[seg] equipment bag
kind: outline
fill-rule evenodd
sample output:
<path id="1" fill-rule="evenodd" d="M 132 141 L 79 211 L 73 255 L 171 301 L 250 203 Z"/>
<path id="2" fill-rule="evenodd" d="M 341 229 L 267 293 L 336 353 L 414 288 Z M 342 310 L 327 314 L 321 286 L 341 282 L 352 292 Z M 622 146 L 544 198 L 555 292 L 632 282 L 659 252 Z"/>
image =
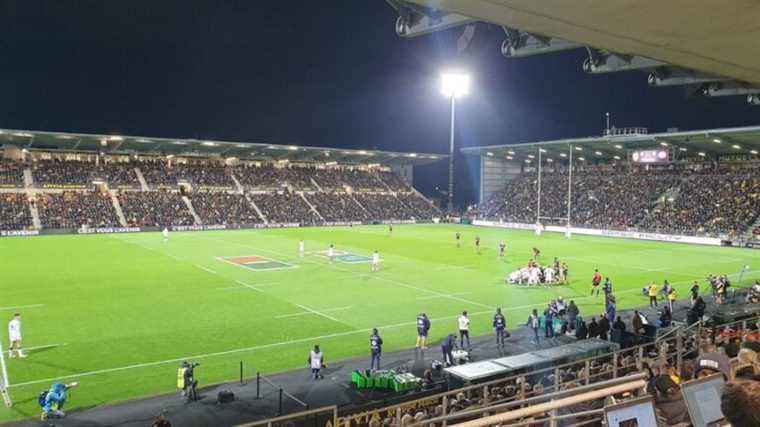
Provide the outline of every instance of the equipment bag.
<path id="1" fill-rule="evenodd" d="M 229 390 L 221 390 L 218 394 L 217 399 L 217 403 L 220 404 L 232 402 L 236 399 L 234 393 Z"/>

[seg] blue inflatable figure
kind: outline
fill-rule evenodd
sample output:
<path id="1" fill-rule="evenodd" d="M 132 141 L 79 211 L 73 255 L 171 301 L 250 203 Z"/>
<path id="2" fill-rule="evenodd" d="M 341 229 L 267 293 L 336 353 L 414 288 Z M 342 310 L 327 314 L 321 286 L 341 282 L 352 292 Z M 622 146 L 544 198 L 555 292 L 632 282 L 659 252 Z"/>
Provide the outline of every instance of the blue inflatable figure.
<path id="1" fill-rule="evenodd" d="M 68 397 L 68 389 L 75 387 L 79 384 L 75 382 L 70 384 L 58 383 L 54 383 L 49 390 L 41 393 L 38 398 L 38 402 L 43 410 L 41 418 L 44 420 L 50 418 L 61 418 L 65 416 L 65 412 L 63 410 L 64 405 Z"/>

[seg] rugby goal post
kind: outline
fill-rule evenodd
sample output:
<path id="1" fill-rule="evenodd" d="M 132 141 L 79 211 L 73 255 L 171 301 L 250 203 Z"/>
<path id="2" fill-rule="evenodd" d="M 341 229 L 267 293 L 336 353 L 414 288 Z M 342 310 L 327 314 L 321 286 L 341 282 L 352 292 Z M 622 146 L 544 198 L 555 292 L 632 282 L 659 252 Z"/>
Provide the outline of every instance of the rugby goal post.
<path id="1" fill-rule="evenodd" d="M 8 389 L 9 384 L 6 366 L 5 361 L 5 354 L 1 343 L 0 346 L 0 393 L 2 396 L 5 406 L 9 408 L 12 406 L 12 401 Z"/>

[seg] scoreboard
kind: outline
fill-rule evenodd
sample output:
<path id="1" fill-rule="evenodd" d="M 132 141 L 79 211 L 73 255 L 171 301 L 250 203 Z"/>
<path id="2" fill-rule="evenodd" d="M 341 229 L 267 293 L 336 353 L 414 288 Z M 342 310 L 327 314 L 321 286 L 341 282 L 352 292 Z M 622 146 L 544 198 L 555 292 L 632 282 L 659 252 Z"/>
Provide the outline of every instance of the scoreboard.
<path id="1" fill-rule="evenodd" d="M 656 149 L 651 150 L 639 150 L 631 152 L 631 160 L 636 163 L 668 163 L 671 161 L 670 157 L 670 153 L 666 150 Z"/>

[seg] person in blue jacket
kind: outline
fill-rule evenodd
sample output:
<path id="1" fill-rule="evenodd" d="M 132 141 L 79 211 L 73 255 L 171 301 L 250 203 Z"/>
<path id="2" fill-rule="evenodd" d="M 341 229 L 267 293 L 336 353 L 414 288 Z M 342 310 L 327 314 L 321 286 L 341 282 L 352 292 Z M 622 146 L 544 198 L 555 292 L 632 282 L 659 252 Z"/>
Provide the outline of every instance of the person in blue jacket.
<path id="1" fill-rule="evenodd" d="M 456 344 L 456 334 L 449 334 L 442 343 L 441 348 L 443 354 L 444 364 L 446 366 L 452 366 L 455 364 L 452 352 Z"/>
<path id="2" fill-rule="evenodd" d="M 79 384 L 75 382 L 70 384 L 58 383 L 52 384 L 50 390 L 41 394 L 38 402 L 42 407 L 43 411 L 41 419 L 54 418 L 61 418 L 65 416 L 65 412 L 63 410 L 64 405 L 68 397 L 68 389 L 75 387 Z"/>

